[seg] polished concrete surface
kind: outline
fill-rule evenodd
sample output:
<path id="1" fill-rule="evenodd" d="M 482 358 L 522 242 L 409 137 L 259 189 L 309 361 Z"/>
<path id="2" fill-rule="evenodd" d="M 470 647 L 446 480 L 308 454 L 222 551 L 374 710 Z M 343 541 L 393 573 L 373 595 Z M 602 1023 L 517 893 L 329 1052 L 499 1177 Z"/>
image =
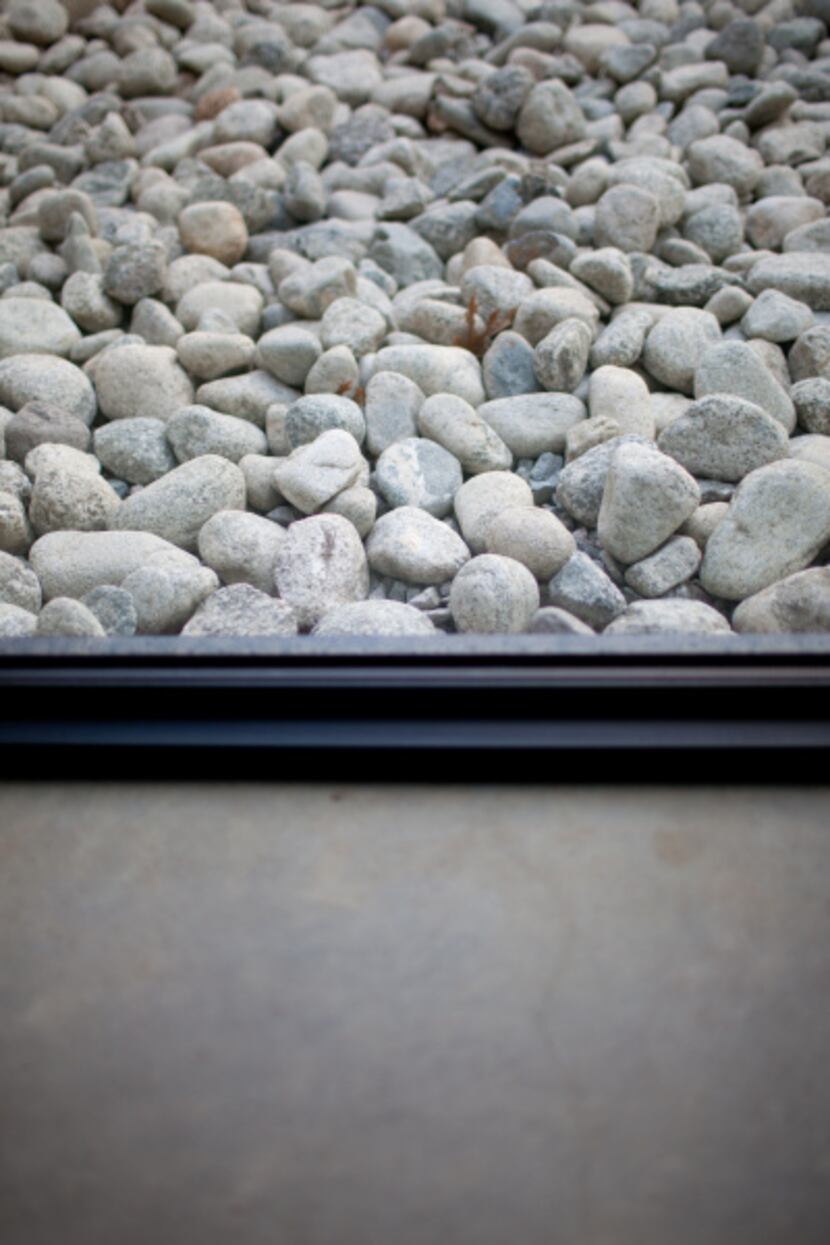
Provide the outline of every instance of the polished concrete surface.
<path id="1" fill-rule="evenodd" d="M 5 784 L 0 789 L 0 1235 L 3 1245 L 630 1245 L 827 1245 L 830 1233 L 830 789 L 486 788 Z"/>

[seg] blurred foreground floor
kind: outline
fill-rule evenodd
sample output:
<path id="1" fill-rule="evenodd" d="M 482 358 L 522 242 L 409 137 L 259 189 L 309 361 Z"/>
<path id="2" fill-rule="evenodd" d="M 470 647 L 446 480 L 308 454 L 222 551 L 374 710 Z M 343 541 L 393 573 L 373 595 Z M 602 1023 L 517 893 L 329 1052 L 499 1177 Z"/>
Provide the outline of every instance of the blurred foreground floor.
<path id="1" fill-rule="evenodd" d="M 830 1225 L 830 789 L 465 788 L 5 784 L 0 792 L 0 1238 L 5 1245 L 550 1245 L 828 1245 Z"/>

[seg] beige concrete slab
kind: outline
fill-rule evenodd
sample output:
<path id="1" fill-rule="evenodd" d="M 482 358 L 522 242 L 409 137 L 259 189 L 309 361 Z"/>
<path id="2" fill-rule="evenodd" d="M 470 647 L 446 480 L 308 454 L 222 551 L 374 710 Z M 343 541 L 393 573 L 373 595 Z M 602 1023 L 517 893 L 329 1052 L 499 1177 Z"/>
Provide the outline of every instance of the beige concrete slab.
<path id="1" fill-rule="evenodd" d="M 827 1245 L 830 1229 L 830 789 L 460 788 L 6 784 L 0 792 L 0 1241 L 11 1245 L 513 1245 Z"/>

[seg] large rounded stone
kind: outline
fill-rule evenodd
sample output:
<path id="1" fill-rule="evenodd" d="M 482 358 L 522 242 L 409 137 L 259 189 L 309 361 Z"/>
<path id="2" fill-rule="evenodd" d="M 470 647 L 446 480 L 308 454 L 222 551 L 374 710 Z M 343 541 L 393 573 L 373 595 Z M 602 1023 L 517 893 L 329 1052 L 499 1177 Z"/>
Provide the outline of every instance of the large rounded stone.
<path id="1" fill-rule="evenodd" d="M 728 600 L 741 600 L 806 567 L 830 539 L 830 472 L 812 462 L 792 458 L 763 467 L 746 476 L 734 494 L 728 511 L 708 540 L 700 575 L 701 583 L 708 592 Z"/>
<path id="2" fill-rule="evenodd" d="M 29 298 L 9 297 L 0 299 L 0 358 L 29 353 L 66 356 L 73 345 L 81 339 L 80 331 L 64 310 L 59 306 L 43 298 Z"/>
<path id="3" fill-rule="evenodd" d="M 413 606 L 390 600 L 370 600 L 340 605 L 326 613 L 313 629 L 315 636 L 387 636 L 435 634 L 435 627 L 429 618 Z"/>
<path id="4" fill-rule="evenodd" d="M 695 371 L 693 385 L 695 398 L 701 398 L 711 394 L 730 394 L 755 404 L 779 422 L 788 433 L 795 428 L 795 408 L 790 398 L 750 345 L 739 341 L 726 341 L 710 347 L 703 353 Z"/>
<path id="5" fill-rule="evenodd" d="M 763 465 L 788 456 L 789 442 L 786 432 L 779 421 L 755 404 L 727 394 L 716 393 L 695 402 L 663 431 L 658 440 L 659 449 L 668 454 L 695 476 L 726 481 L 737 481 Z"/>
<path id="6" fill-rule="evenodd" d="M 179 547 L 192 552 L 196 549 L 199 530 L 210 517 L 221 510 L 235 509 L 244 510 L 246 502 L 245 478 L 239 467 L 218 455 L 209 454 L 188 461 L 125 500 L 114 518 L 113 526 L 121 530 L 152 532 Z"/>
<path id="7" fill-rule="evenodd" d="M 781 580 L 742 601 L 733 612 L 732 625 L 737 632 L 762 634 L 777 633 L 830 633 L 830 565 L 800 571 Z"/>
<path id="8" fill-rule="evenodd" d="M 597 522 L 598 535 L 603 548 L 623 564 L 638 562 L 663 544 L 697 508 L 700 502 L 700 489 L 693 477 L 677 463 L 651 446 L 629 443 L 618 446 L 611 459 Z"/>
<path id="9" fill-rule="evenodd" d="M 236 583 L 230 586 L 218 589 L 205 598 L 180 633 L 185 636 L 291 636 L 297 634 L 297 617 L 291 606 L 245 583 Z"/>
<path id="10" fill-rule="evenodd" d="M 441 519 L 451 511 L 455 494 L 461 486 L 463 479 L 461 465 L 455 456 L 436 442 L 426 438 L 411 437 L 394 443 L 382 452 L 376 466 L 377 486 L 391 507 L 416 506 Z"/>
<path id="11" fill-rule="evenodd" d="M 565 84 L 555 79 L 550 79 L 539 83 L 531 90 L 521 109 L 517 124 L 518 137 L 527 150 L 538 155 L 545 155 L 558 148 L 579 140 L 584 136 L 586 129 L 585 117 L 578 103 Z"/>
<path id="12" fill-rule="evenodd" d="M 474 474 L 511 468 L 513 456 L 501 438 L 467 401 L 452 394 L 442 393 L 427 398 L 420 409 L 417 418 L 419 432 L 442 446 L 459 461 L 466 472 Z"/>
<path id="13" fill-rule="evenodd" d="M 260 516 L 237 510 L 228 510 L 215 513 L 200 529 L 198 537 L 198 553 L 204 564 L 214 570 L 224 584 L 246 583 L 266 593 L 274 593 L 274 574 L 276 559 L 286 535 L 285 530 L 278 524 Z"/>
<path id="14" fill-rule="evenodd" d="M 195 203 L 185 208 L 179 215 L 178 224 L 182 244 L 188 251 L 206 255 L 230 267 L 240 261 L 244 255 L 248 244 L 248 231 L 242 213 L 233 204 L 221 201 Z"/>
<path id="15" fill-rule="evenodd" d="M 664 313 L 653 326 L 646 337 L 643 359 L 646 369 L 656 379 L 672 389 L 692 395 L 695 373 L 706 351 L 721 340 L 720 324 L 712 313 L 695 308 L 679 307 Z"/>
<path id="16" fill-rule="evenodd" d="M 312 628 L 325 614 L 338 605 L 367 598 L 369 583 L 369 570 L 363 545 L 353 525 L 341 515 L 317 515 L 292 523 L 279 552 L 276 564 L 275 580 L 279 596 L 294 609 L 301 627 Z"/>
<path id="17" fill-rule="evenodd" d="M 370 565 L 377 573 L 418 585 L 439 584 L 448 581 L 470 557 L 470 551 L 462 539 L 447 525 L 420 508 L 404 505 L 389 512 L 378 519 L 367 540 L 366 547 Z"/>
<path id="18" fill-rule="evenodd" d="M 514 559 L 528 568 L 538 581 L 547 581 L 560 570 L 576 550 L 574 538 L 564 525 L 551 511 L 536 507 L 520 506 L 503 510 L 490 522 L 486 544 L 488 553 L 498 554 Z"/>
<path id="19" fill-rule="evenodd" d="M 485 397 L 478 360 L 471 352 L 460 348 L 431 345 L 384 346 L 376 355 L 375 372 L 386 371 L 400 373 L 414 382 L 426 396 L 431 396 L 438 393 L 454 394 L 476 407 L 484 401 Z"/>
<path id="20" fill-rule="evenodd" d="M 56 444 L 67 445 L 83 451 L 88 449 L 90 442 L 90 433 L 86 424 L 58 406 L 40 402 L 29 402 L 11 417 L 5 428 L 6 455 L 12 460 L 22 464 L 32 449 L 41 444 Z"/>
<path id="21" fill-rule="evenodd" d="M 490 523 L 503 510 L 517 506 L 533 507 L 534 501 L 531 489 L 527 482 L 519 476 L 510 472 L 489 472 L 469 479 L 459 488 L 454 500 L 454 510 L 464 539 L 474 553 L 484 553 L 486 546 Z"/>
<path id="22" fill-rule="evenodd" d="M 176 410 L 193 402 L 193 386 L 178 361 L 173 347 L 140 345 L 136 344 L 110 348 L 97 360 L 94 373 L 94 383 L 102 413 L 109 419 L 124 419 L 138 417 L 156 418 L 166 422 Z"/>
<path id="23" fill-rule="evenodd" d="M 518 458 L 536 458 L 545 452 L 560 453 L 564 451 L 566 434 L 571 427 L 586 419 L 585 404 L 574 395 L 561 393 L 525 393 L 510 397 L 494 399 L 481 405 L 478 413 L 498 434 L 511 452 Z"/>
<path id="24" fill-rule="evenodd" d="M 131 531 L 108 531 L 80 532 L 59 531 L 44 535 L 32 545 L 29 555 L 30 563 L 41 584 L 45 601 L 57 596 L 81 597 L 102 584 L 120 585 L 127 576 L 160 552 L 177 552 L 170 543 L 149 532 Z"/>
<path id="25" fill-rule="evenodd" d="M 458 631 L 464 633 L 494 634 L 519 633 L 526 631 L 539 607 L 540 597 L 537 582 L 527 567 L 511 558 L 493 554 L 484 554 L 469 561 L 455 576 L 450 591 L 449 606 L 452 617 Z"/>
<path id="26" fill-rule="evenodd" d="M 97 409 L 96 396 L 90 380 L 80 368 L 63 358 L 27 353 L 4 359 L 0 364 L 0 404 L 15 411 L 29 402 L 42 402 L 55 405 L 87 425 L 92 425 Z"/>

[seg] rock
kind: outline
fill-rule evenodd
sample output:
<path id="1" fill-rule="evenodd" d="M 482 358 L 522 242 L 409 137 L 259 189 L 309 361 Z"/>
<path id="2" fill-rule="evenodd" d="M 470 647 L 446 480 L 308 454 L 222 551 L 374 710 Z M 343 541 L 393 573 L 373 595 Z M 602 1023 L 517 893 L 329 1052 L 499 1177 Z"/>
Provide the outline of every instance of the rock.
<path id="1" fill-rule="evenodd" d="M 376 573 L 389 576 L 413 584 L 441 584 L 452 578 L 470 558 L 470 550 L 464 542 L 450 527 L 422 509 L 410 506 L 401 506 L 379 517 L 366 542 L 366 550 L 370 565 Z"/>
<path id="2" fill-rule="evenodd" d="M 82 370 L 64 359 L 38 354 L 25 353 L 0 361 L 0 403 L 14 411 L 33 401 L 56 405 L 85 424 L 91 425 L 95 417 L 97 406 L 95 393 L 89 380 Z"/>
<path id="3" fill-rule="evenodd" d="M 729 203 L 714 203 L 693 212 L 684 225 L 684 238 L 702 249 L 713 263 L 719 263 L 728 257 L 740 251 L 744 235 L 744 222 L 739 211 Z"/>
<path id="4" fill-rule="evenodd" d="M 301 445 L 277 466 L 274 473 L 274 481 L 281 494 L 299 510 L 305 514 L 310 514 L 321 507 L 336 495 L 356 482 L 366 467 L 356 440 L 348 431 L 338 428 L 322 432 L 313 441 Z"/>
<path id="5" fill-rule="evenodd" d="M 483 554 L 470 560 L 458 572 L 453 580 L 450 592 L 449 608 L 457 630 L 463 633 L 493 634 L 520 633 L 528 628 L 539 606 L 539 589 L 533 576 L 525 566 L 511 558 L 493 554 Z"/>
<path id="6" fill-rule="evenodd" d="M 94 637 L 104 637 L 106 633 L 96 616 L 82 602 L 66 597 L 56 597 L 45 605 L 38 616 L 35 634 L 42 636 Z"/>
<path id="7" fill-rule="evenodd" d="M 810 433 L 830 436 L 830 379 L 823 377 L 816 377 L 800 381 L 792 387 L 791 396 L 795 406 L 799 424 Z"/>
<path id="8" fill-rule="evenodd" d="M 534 154 L 545 155 L 559 148 L 580 140 L 586 132 L 585 117 L 576 100 L 563 82 L 554 79 L 540 82 L 532 88 L 520 111 L 516 128 L 521 144 Z"/>
<path id="9" fill-rule="evenodd" d="M 710 502 L 699 507 L 680 529 L 681 534 L 690 536 L 697 544 L 700 549 L 704 549 L 709 538 L 728 510 L 728 502 Z"/>
<path id="10" fill-rule="evenodd" d="M 824 566 L 800 571 L 781 580 L 742 601 L 733 612 L 732 625 L 738 633 L 772 634 L 779 633 L 827 633 L 830 629 L 830 567 Z"/>
<path id="11" fill-rule="evenodd" d="M 35 614 L 15 605 L 0 602 L 0 639 L 28 637 L 35 634 L 38 620 Z"/>
<path id="12" fill-rule="evenodd" d="M 206 255 L 220 262 L 230 266 L 242 259 L 248 246 L 248 230 L 241 212 L 233 204 L 219 201 L 195 203 L 187 207 L 178 216 L 178 226 L 182 243 L 188 251 Z"/>
<path id="13" fill-rule="evenodd" d="M 443 262 L 432 246 L 407 225 L 391 222 L 385 222 L 377 227 L 368 252 L 369 257 L 384 271 L 391 274 L 400 289 L 420 281 L 443 277 Z"/>
<path id="14" fill-rule="evenodd" d="M 317 515 L 291 523 L 278 555 L 275 578 L 279 596 L 295 610 L 300 627 L 313 627 L 325 614 L 338 605 L 367 598 L 369 586 L 368 564 L 362 543 L 354 527 L 347 519 L 337 515 Z"/>
<path id="15" fill-rule="evenodd" d="M 775 289 L 806 305 L 814 311 L 830 311 L 830 254 L 803 252 L 790 252 L 785 254 L 762 257 L 751 268 L 746 280 L 750 293 L 759 294 L 766 289 Z"/>
<path id="16" fill-rule="evenodd" d="M 231 586 L 218 589 L 205 598 L 182 629 L 181 635 L 194 636 L 291 636 L 297 634 L 297 621 L 293 608 L 246 583 L 237 583 Z"/>
<path id="17" fill-rule="evenodd" d="M 496 131 L 508 131 L 514 127 L 519 112 L 534 84 L 533 75 L 526 68 L 516 65 L 507 65 L 487 76 L 480 84 L 471 99 L 473 109 L 484 125 Z"/>
<path id="18" fill-rule="evenodd" d="M 155 554 L 143 565 L 130 573 L 122 582 L 122 588 L 131 595 L 136 612 L 138 634 L 173 634 L 179 631 L 203 600 L 218 587 L 218 580 L 214 572 L 200 565 L 197 560 L 177 550 Z"/>
<path id="19" fill-rule="evenodd" d="M 402 345 L 384 347 L 378 351 L 375 362 L 375 372 L 387 371 L 401 374 L 414 382 L 427 397 L 439 393 L 453 394 L 477 408 L 485 399 L 479 363 L 473 354 L 461 348 L 430 345 Z"/>
<path id="20" fill-rule="evenodd" d="M 763 168 L 763 160 L 759 152 L 724 134 L 719 134 L 690 143 L 686 153 L 689 172 L 696 187 L 716 182 L 732 186 L 740 197 L 747 196 L 752 192 Z"/>
<path id="21" fill-rule="evenodd" d="M 376 468 L 377 487 L 391 507 L 417 507 L 438 518 L 446 516 L 452 509 L 453 499 L 463 480 L 461 465 L 457 457 L 435 441 L 426 438 L 410 437 L 393 443 L 380 454 Z"/>
<path id="22" fill-rule="evenodd" d="M 84 597 L 88 592 L 102 584 L 120 585 L 131 572 L 148 561 L 157 553 L 174 551 L 174 547 L 160 538 L 147 532 L 125 531 L 65 532 L 50 533 L 41 537 L 33 544 L 29 554 L 30 565 L 38 576 L 45 601 L 57 596 Z"/>
<path id="23" fill-rule="evenodd" d="M 118 303 L 130 306 L 159 292 L 163 287 L 166 270 L 166 248 L 159 242 L 118 245 L 112 251 L 107 262 L 103 277 L 103 291 Z"/>
<path id="24" fill-rule="evenodd" d="M 711 394 L 736 396 L 760 407 L 782 425 L 788 433 L 795 427 L 795 410 L 791 400 L 748 344 L 737 341 L 726 341 L 711 347 L 703 352 L 694 375 L 694 394 L 697 399 Z"/>
<path id="25" fill-rule="evenodd" d="M 365 401 L 366 445 L 370 454 L 377 456 L 393 444 L 417 436 L 417 415 L 424 400 L 424 393 L 410 378 L 391 371 L 379 371 L 374 372 L 367 385 Z"/>
<path id="26" fill-rule="evenodd" d="M 464 540 L 474 554 L 485 552 L 490 524 L 497 515 L 506 509 L 518 506 L 534 506 L 533 495 L 528 483 L 517 475 L 509 472 L 489 472 L 466 481 L 457 492 L 454 501 L 454 509 Z"/>
<path id="27" fill-rule="evenodd" d="M 147 345 L 164 345 L 177 347 L 184 336 L 184 328 L 163 303 L 154 298 L 142 298 L 133 306 L 130 324 L 130 333 L 142 337 Z"/>
<path id="28" fill-rule="evenodd" d="M 192 331 L 198 328 L 199 322 L 205 310 L 219 306 L 233 322 L 240 333 L 250 337 L 257 337 L 263 305 L 263 295 L 253 286 L 230 281 L 206 280 L 188 289 L 177 302 L 175 309 L 176 318 L 180 321 L 186 331 Z M 191 259 L 207 259 L 207 257 L 191 256 Z"/>
<path id="29" fill-rule="evenodd" d="M 0 360 L 26 353 L 66 356 L 74 344 L 79 341 L 81 335 L 77 327 L 63 309 L 50 301 L 38 298 L 3 297 L 0 301 Z"/>
<path id="30" fill-rule="evenodd" d="M 177 356 L 187 372 L 201 380 L 212 380 L 247 367 L 254 362 L 257 347 L 251 339 L 244 335 L 232 333 L 218 333 L 206 331 L 182 335 L 176 341 Z"/>
<path id="31" fill-rule="evenodd" d="M 102 277 L 96 274 L 79 271 L 69 276 L 61 289 L 61 306 L 71 316 L 75 323 L 88 333 L 95 333 L 117 327 L 121 323 L 122 309 L 108 297 L 104 290 Z"/>
<path id="32" fill-rule="evenodd" d="M 8 9 L 7 15 L 9 28 L 17 40 L 42 45 L 49 45 L 54 43 L 66 33 L 69 22 L 66 6 L 54 0 L 13 0 Z"/>
<path id="33" fill-rule="evenodd" d="M 29 401 L 5 425 L 6 456 L 13 461 L 23 463 L 31 450 L 41 444 L 63 444 L 84 451 L 90 446 L 90 433 L 86 424 L 60 407 L 45 402 Z"/>
<path id="34" fill-rule="evenodd" d="M 648 445 L 648 441 L 635 435 L 619 436 L 615 435 L 587 449 L 564 467 L 559 476 L 555 493 L 556 503 L 589 529 L 596 527 L 605 484 L 611 460 L 617 448 L 624 444 L 635 444 Z"/>
<path id="35" fill-rule="evenodd" d="M 813 462 L 830 471 L 830 437 L 817 434 L 793 437 L 790 443 L 790 457 L 801 459 Z"/>
<path id="36" fill-rule="evenodd" d="M 176 81 L 176 65 L 171 55 L 162 49 L 154 47 L 143 47 L 127 55 L 122 62 L 119 85 L 121 93 L 126 99 L 149 95 L 165 95 L 172 91 Z"/>
<path id="37" fill-rule="evenodd" d="M 705 53 L 706 59 L 724 61 L 731 74 L 754 75 L 761 63 L 764 50 L 764 35 L 760 25 L 748 18 L 741 17 L 728 23 L 706 47 Z"/>
<path id="38" fill-rule="evenodd" d="M 460 462 L 465 471 L 471 474 L 509 469 L 513 460 L 511 452 L 496 432 L 483 420 L 469 403 L 450 393 L 441 393 L 428 397 L 421 406 L 417 418 L 418 432 L 441 445 Z"/>
<path id="39" fill-rule="evenodd" d="M 0 551 L 14 555 L 27 553 L 34 537 L 22 500 L 17 494 L 4 489 L 0 491 Z"/>
<path id="40" fill-rule="evenodd" d="M 574 260 L 569 270 L 572 276 L 584 282 L 609 302 L 615 305 L 627 303 L 631 300 L 634 286 L 630 262 L 622 249 L 612 246 L 590 250 L 577 256 Z"/>
<path id="41" fill-rule="evenodd" d="M 695 402 L 665 429 L 658 439 L 658 448 L 673 458 L 694 476 L 736 482 L 765 464 L 787 457 L 789 449 L 787 433 L 781 423 L 755 403 L 724 393 L 716 392 Z"/>
<path id="42" fill-rule="evenodd" d="M 82 604 L 87 607 L 96 618 L 107 635 L 121 637 L 129 637 L 135 635 L 138 624 L 138 616 L 131 594 L 122 588 L 111 585 L 100 585 L 83 596 Z"/>
<path id="43" fill-rule="evenodd" d="M 626 609 L 626 599 L 605 572 L 585 553 L 578 551 L 573 554 L 548 584 L 548 599 L 553 606 L 564 609 L 590 627 L 603 628 Z"/>
<path id="44" fill-rule="evenodd" d="M 579 384 L 587 367 L 592 337 L 591 331 L 583 321 L 570 317 L 559 324 L 537 344 L 534 354 L 534 369 L 537 380 L 548 391 L 572 392 Z"/>
<path id="45" fill-rule="evenodd" d="M 299 326 L 288 324 L 273 329 L 264 334 L 257 344 L 257 360 L 261 366 L 286 385 L 303 386 L 313 365 L 321 355 L 322 349 L 319 339 L 312 333 Z"/>
<path id="46" fill-rule="evenodd" d="M 648 333 L 645 341 L 644 356 L 645 367 L 652 376 L 670 388 L 688 394 L 692 394 L 695 374 L 700 363 L 707 350 L 721 341 L 721 330 L 716 318 L 710 313 L 696 308 L 683 307 L 672 309 L 661 316 Z"/>
<path id="47" fill-rule="evenodd" d="M 819 324 L 801 333 L 793 345 L 789 353 L 788 363 L 789 373 L 796 382 L 821 376 L 830 380 L 830 325 Z"/>
<path id="48" fill-rule="evenodd" d="M 597 204 L 594 220 L 594 244 L 600 248 L 612 247 L 624 252 L 650 252 L 654 245 L 660 222 L 660 206 L 656 197 L 650 192 L 635 185 L 620 184 L 609 188 L 602 196 Z"/>
<path id="49" fill-rule="evenodd" d="M 700 501 L 700 489 L 692 476 L 674 461 L 651 446 L 628 443 L 618 445 L 611 458 L 597 522 L 597 530 L 602 547 L 619 561 L 627 565 L 640 561 L 664 543 L 696 509 Z"/>
<path id="50" fill-rule="evenodd" d="M 198 533 L 204 523 L 219 510 L 246 508 L 245 478 L 238 466 L 212 453 L 188 461 L 125 500 L 114 517 L 113 526 L 121 530 L 151 532 L 188 551 L 196 550 Z"/>
<path id="51" fill-rule="evenodd" d="M 573 536 L 551 511 L 535 507 L 520 506 L 503 510 L 493 519 L 488 528 L 486 547 L 488 553 L 499 554 L 514 559 L 527 567 L 537 580 L 546 581 L 558 572 L 576 550 Z"/>
<path id="52" fill-rule="evenodd" d="M 727 634 L 732 632 L 728 622 L 717 610 L 699 601 L 678 599 L 636 601 L 627 607 L 626 612 L 612 622 L 604 633 L 610 635 L 649 635 L 665 633 L 702 634 Z"/>
<path id="53" fill-rule="evenodd" d="M 193 388 L 187 375 L 178 363 L 175 349 L 163 346 L 126 345 L 109 348 L 97 358 L 94 374 L 94 383 L 100 409 L 108 419 L 125 419 L 139 417 L 160 419 L 166 422 L 177 409 L 193 402 Z"/>
<path id="54" fill-rule="evenodd" d="M 499 333 L 482 358 L 482 371 L 487 397 L 494 400 L 510 396 L 528 395 L 538 388 L 533 367 L 533 350 L 528 343 L 520 334 L 507 330 Z"/>
<path id="55" fill-rule="evenodd" d="M 0 552 L 0 604 L 11 605 L 35 614 L 40 610 L 42 602 L 42 593 L 38 577 L 24 559 L 13 556 L 5 552 Z"/>
<path id="56" fill-rule="evenodd" d="M 265 371 L 255 370 L 241 376 L 223 378 L 201 385 L 196 393 L 197 402 L 238 418 L 244 419 L 261 428 L 266 426 L 266 412 L 276 403 L 293 403 L 298 396 L 297 391 L 282 384 Z"/>
<path id="57" fill-rule="evenodd" d="M 586 418 L 585 405 L 575 396 L 567 394 L 539 393 L 498 399 L 482 404 L 478 413 L 498 434 L 511 451 L 517 458 L 536 457 L 545 452 L 561 453 L 564 448 L 567 431 Z"/>
<path id="58" fill-rule="evenodd" d="M 591 627 L 569 612 L 558 607 L 546 606 L 537 611 L 527 630 L 529 634 L 539 634 L 544 635 L 553 634 L 558 635 L 565 634 L 593 636 L 595 632 Z"/>
<path id="59" fill-rule="evenodd" d="M 425 635 L 435 634 L 436 630 L 432 622 L 420 611 L 410 605 L 390 600 L 370 600 L 345 604 L 336 607 L 323 616 L 313 629 L 313 634 L 317 636 L 345 635 L 350 636 Z"/>
<path id="60" fill-rule="evenodd" d="M 728 600 L 741 600 L 806 567 L 830 539 L 830 472 L 809 461 L 790 459 L 759 468 L 744 479 L 736 490 L 728 512 L 708 541 L 700 573 L 701 583 L 708 592 Z"/>
<path id="61" fill-rule="evenodd" d="M 360 446 L 365 438 L 365 421 L 363 413 L 357 403 L 344 396 L 328 394 L 306 395 L 293 403 L 286 412 L 284 426 L 288 445 L 293 449 L 312 442 L 324 432 L 334 429 L 340 429 L 349 433 Z"/>
<path id="62" fill-rule="evenodd" d="M 782 343 L 792 341 L 813 324 L 814 318 L 812 311 L 806 304 L 771 288 L 762 291 L 755 299 L 741 321 L 741 326 L 747 337 Z"/>
<path id="63" fill-rule="evenodd" d="M 228 510 L 215 513 L 200 529 L 198 537 L 198 552 L 202 562 L 213 570 L 224 584 L 243 583 L 249 584 L 263 592 L 273 593 L 276 558 L 285 536 L 284 529 L 267 519 L 238 510 Z"/>
<path id="64" fill-rule="evenodd" d="M 825 210 L 822 201 L 803 195 L 778 195 L 772 194 L 761 199 L 749 207 L 746 214 L 746 233 L 751 243 L 758 249 L 778 250 L 787 235 L 800 227 L 823 219 Z"/>
<path id="65" fill-rule="evenodd" d="M 81 531 L 103 530 L 111 526 L 121 504 L 119 497 L 107 482 L 87 468 L 82 470 L 53 467 L 37 470 L 29 511 L 30 519 L 36 535 L 62 530 Z"/>
<path id="66" fill-rule="evenodd" d="M 378 349 L 386 335 L 387 327 L 384 317 L 371 306 L 352 298 L 341 298 L 328 305 L 323 315 L 321 329 L 321 342 L 326 349 L 344 344 L 358 357 Z"/>
<path id="67" fill-rule="evenodd" d="M 368 535 L 372 528 L 376 519 L 378 502 L 376 494 L 367 486 L 356 484 L 341 491 L 322 507 L 321 512 L 341 515 L 351 522 L 362 540 Z"/>
<path id="68" fill-rule="evenodd" d="M 629 369 L 603 365 L 591 373 L 589 384 L 589 407 L 591 420 L 605 419 L 614 422 L 619 434 L 634 434 L 653 441 L 656 432 L 649 391 L 641 376 Z"/>
<path id="69" fill-rule="evenodd" d="M 165 422 L 159 419 L 138 417 L 106 424 L 94 431 L 94 452 L 104 467 L 116 478 L 124 480 L 132 484 L 148 484 L 164 475 L 176 466 L 177 460 L 167 439 Z"/>
<path id="70" fill-rule="evenodd" d="M 653 598 L 661 596 L 690 579 L 699 567 L 702 556 L 700 548 L 694 539 L 687 535 L 673 536 L 657 551 L 639 562 L 628 567 L 625 572 L 625 582 L 642 597 Z"/>
<path id="71" fill-rule="evenodd" d="M 265 433 L 247 420 L 218 413 L 205 406 L 189 405 L 178 408 L 165 424 L 167 439 L 179 463 L 210 454 L 220 456 L 237 464 L 244 455 L 265 453 L 268 447 Z"/>

